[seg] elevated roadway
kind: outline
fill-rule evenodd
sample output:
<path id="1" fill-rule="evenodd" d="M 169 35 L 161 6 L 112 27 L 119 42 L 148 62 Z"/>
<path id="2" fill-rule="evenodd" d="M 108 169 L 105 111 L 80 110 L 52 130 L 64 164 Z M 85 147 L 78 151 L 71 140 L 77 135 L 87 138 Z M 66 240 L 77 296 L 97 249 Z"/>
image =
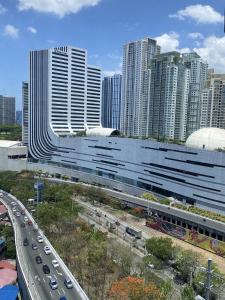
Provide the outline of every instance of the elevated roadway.
<path id="1" fill-rule="evenodd" d="M 72 274 L 57 253 L 43 233 L 38 227 L 34 220 L 22 203 L 13 196 L 2 191 L 0 191 L 1 195 L 0 201 L 6 205 L 15 233 L 15 240 L 17 256 L 17 262 L 19 263 L 31 300 L 57 300 L 64 296 L 68 300 L 88 300 L 87 296 L 78 283 Z M 54 278 L 57 282 L 59 288 L 52 290 L 49 284 L 50 278 Z M 73 288 L 68 289 L 64 283 L 65 278 L 69 278 L 73 284 Z M 43 269 L 43 264 L 48 265 L 51 274 L 44 274 Z M 51 253 L 47 255 L 44 251 L 44 246 L 50 246 Z M 56 268 L 52 266 L 52 260 L 57 260 L 60 266 Z M 39 243 L 36 238 L 40 235 L 43 237 L 44 242 Z M 42 258 L 42 263 L 37 264 L 36 259 L 37 255 Z M 32 225 L 28 225 L 28 222 L 23 222 L 25 216 L 32 222 Z M 39 249 L 33 250 L 32 248 L 32 244 L 36 244 Z M 15 207 L 20 214 L 19 217 L 12 209 Z M 23 240 L 28 239 L 29 244 L 25 246 Z M 25 215 L 21 215 L 21 211 L 25 210 Z M 25 223 L 25 227 L 20 226 Z"/>

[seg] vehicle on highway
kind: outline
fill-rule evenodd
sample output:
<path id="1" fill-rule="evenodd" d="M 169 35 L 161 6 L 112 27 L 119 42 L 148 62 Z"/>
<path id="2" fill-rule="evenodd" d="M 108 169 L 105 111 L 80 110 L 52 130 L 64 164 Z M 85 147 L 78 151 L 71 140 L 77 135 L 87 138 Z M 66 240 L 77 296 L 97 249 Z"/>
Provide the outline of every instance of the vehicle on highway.
<path id="1" fill-rule="evenodd" d="M 19 217 L 21 216 L 20 212 L 16 212 L 16 216 Z"/>
<path id="2" fill-rule="evenodd" d="M 65 286 L 69 289 L 73 288 L 73 284 L 71 280 L 69 279 L 71 278 L 66 278 L 64 281 Z"/>
<path id="3" fill-rule="evenodd" d="M 60 267 L 59 266 L 59 265 L 58 261 L 54 259 L 53 261 L 52 259 L 52 264 L 54 268 Z"/>
<path id="4" fill-rule="evenodd" d="M 39 243 L 43 243 L 43 241 L 44 241 L 42 236 L 38 235 L 40 236 L 37 236 L 37 240 Z"/>
<path id="5" fill-rule="evenodd" d="M 24 216 L 24 221 L 27 222 L 29 220 L 27 216 Z"/>
<path id="6" fill-rule="evenodd" d="M 30 220 L 28 220 L 28 224 L 29 226 L 33 225 L 32 221 Z"/>
<path id="7" fill-rule="evenodd" d="M 12 210 L 14 212 L 16 212 L 17 210 L 14 206 Z"/>
<path id="8" fill-rule="evenodd" d="M 24 246 L 28 246 L 29 245 L 29 241 L 26 237 L 23 242 L 23 244 Z"/>
<path id="9" fill-rule="evenodd" d="M 23 223 L 25 222 L 21 223 L 21 227 L 24 228 L 25 227 L 25 223 Z"/>
<path id="10" fill-rule="evenodd" d="M 49 284 L 52 290 L 54 290 L 58 288 L 58 285 L 56 280 L 52 277 L 49 282 Z"/>
<path id="11" fill-rule="evenodd" d="M 142 235 L 142 231 L 138 230 L 135 229 L 127 226 L 125 230 L 126 232 L 127 233 L 133 236 L 137 239 L 141 239 Z"/>
<path id="12" fill-rule="evenodd" d="M 101 217 L 102 215 L 102 213 L 98 211 L 96 211 L 96 216 Z"/>
<path id="13" fill-rule="evenodd" d="M 0 193 L 0 197 L 3 197 L 3 193 Z"/>
<path id="14" fill-rule="evenodd" d="M 16 203 L 15 202 L 11 202 L 12 207 L 13 206 L 16 206 Z"/>
<path id="15" fill-rule="evenodd" d="M 68 299 L 64 296 L 62 296 L 62 298 L 61 296 L 59 300 L 66 300 Z"/>
<path id="16" fill-rule="evenodd" d="M 51 250 L 49 246 L 45 246 L 44 249 L 44 251 L 46 255 L 51 254 Z"/>
<path id="17" fill-rule="evenodd" d="M 44 274 L 50 274 L 50 267 L 49 269 L 48 265 L 43 265 L 42 269 L 43 269 Z"/>
<path id="18" fill-rule="evenodd" d="M 32 244 L 32 248 L 33 250 L 37 250 L 38 248 L 37 244 L 33 243 Z"/>
<path id="19" fill-rule="evenodd" d="M 120 223 L 117 219 L 115 223 L 117 226 L 120 226 Z"/>
<path id="20" fill-rule="evenodd" d="M 42 263 L 42 259 L 41 256 L 36 256 L 36 258 L 35 259 L 37 264 L 41 264 Z"/>

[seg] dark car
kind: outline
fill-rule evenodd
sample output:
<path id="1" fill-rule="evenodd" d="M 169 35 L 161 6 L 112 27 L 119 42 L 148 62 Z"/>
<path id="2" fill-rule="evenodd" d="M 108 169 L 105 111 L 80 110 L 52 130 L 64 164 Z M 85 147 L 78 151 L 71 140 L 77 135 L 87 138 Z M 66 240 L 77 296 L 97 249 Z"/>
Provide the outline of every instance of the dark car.
<path id="1" fill-rule="evenodd" d="M 58 288 L 58 286 L 57 281 L 53 278 L 51 278 L 49 282 L 49 284 L 52 290 L 54 290 Z"/>
<path id="2" fill-rule="evenodd" d="M 33 243 L 32 244 L 32 248 L 33 250 L 37 250 L 38 248 L 37 244 Z"/>
<path id="3" fill-rule="evenodd" d="M 59 300 L 66 300 L 68 299 L 64 296 L 62 296 L 62 298 L 61 296 Z"/>
<path id="4" fill-rule="evenodd" d="M 35 260 L 36 258 L 36 262 L 37 264 L 41 264 L 42 262 L 42 258 L 40 256 L 36 256 Z"/>
<path id="5" fill-rule="evenodd" d="M 27 238 L 25 238 L 23 242 L 24 247 L 25 246 L 29 245 L 29 242 Z"/>
<path id="6" fill-rule="evenodd" d="M 21 223 L 21 227 L 24 228 L 25 227 L 25 223 Z"/>
<path id="7" fill-rule="evenodd" d="M 43 270 L 44 274 L 49 274 L 50 272 L 50 267 L 49 269 L 48 265 L 43 265 Z"/>
<path id="8" fill-rule="evenodd" d="M 21 215 L 25 215 L 25 211 L 23 210 L 21 210 Z"/>

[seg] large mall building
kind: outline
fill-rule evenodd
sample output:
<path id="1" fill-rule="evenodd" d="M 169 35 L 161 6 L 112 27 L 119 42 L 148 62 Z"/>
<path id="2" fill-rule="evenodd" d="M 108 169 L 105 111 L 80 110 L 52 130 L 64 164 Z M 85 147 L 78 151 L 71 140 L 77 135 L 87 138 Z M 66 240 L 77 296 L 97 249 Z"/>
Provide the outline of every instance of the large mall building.
<path id="1" fill-rule="evenodd" d="M 141 194 L 147 190 L 166 197 L 173 197 L 182 201 L 225 214 L 225 154 L 222 150 L 225 146 L 225 131 L 221 129 L 210 128 L 202 129 L 192 134 L 188 139 L 185 146 L 169 143 L 163 143 L 148 139 L 144 140 L 120 137 L 117 130 L 101 127 L 101 69 L 87 65 L 87 55 L 86 50 L 69 47 L 61 47 L 47 50 L 32 51 L 30 55 L 30 69 L 29 96 L 28 107 L 22 108 L 29 111 L 26 130 L 28 131 L 29 169 L 40 169 L 52 173 L 58 173 L 67 175 L 78 181 L 103 184 L 117 190 L 137 195 Z M 81 135 L 86 130 L 86 135 L 82 136 L 75 135 L 79 131 Z"/>

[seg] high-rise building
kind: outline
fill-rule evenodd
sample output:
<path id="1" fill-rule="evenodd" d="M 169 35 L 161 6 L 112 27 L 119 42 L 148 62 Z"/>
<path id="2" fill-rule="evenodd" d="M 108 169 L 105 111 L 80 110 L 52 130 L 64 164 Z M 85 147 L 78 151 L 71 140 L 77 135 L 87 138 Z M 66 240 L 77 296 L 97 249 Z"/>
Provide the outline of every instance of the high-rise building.
<path id="1" fill-rule="evenodd" d="M 182 55 L 186 66 L 190 69 L 190 86 L 188 103 L 187 124 L 187 137 L 192 133 L 200 128 L 201 110 L 201 102 L 202 92 L 205 87 L 207 79 L 207 72 L 208 66 L 207 62 L 202 59 L 197 53 L 193 52 L 194 53 L 186 53 Z"/>
<path id="2" fill-rule="evenodd" d="M 22 115 L 22 140 L 24 145 L 28 145 L 28 116 L 29 118 L 28 109 L 28 100 L 29 102 L 28 93 L 28 86 L 29 88 L 28 82 L 23 82 L 22 85 L 22 108 L 23 106 Z"/>
<path id="3" fill-rule="evenodd" d="M 120 128 L 120 124 L 121 102 L 121 91 L 122 75 L 118 74 L 116 74 L 108 77 L 104 77 L 102 84 L 102 125 L 103 127 L 119 129 Z"/>
<path id="4" fill-rule="evenodd" d="M 50 126 L 55 134 L 61 135 L 75 133 L 85 130 L 87 127 L 90 128 L 101 126 L 101 70 L 97 67 L 91 67 L 87 65 L 87 54 L 86 50 L 76 48 L 69 46 L 65 46 L 46 50 L 31 51 L 30 56 L 30 79 L 29 92 L 30 102 L 37 100 L 40 106 L 44 100 L 48 102 L 48 117 L 50 122 Z M 29 115 L 31 119 L 30 122 L 35 122 L 35 111 L 30 111 Z M 43 122 L 48 121 L 43 119 Z"/>
<path id="5" fill-rule="evenodd" d="M 225 128 L 225 74 L 216 74 L 212 72 L 208 73 L 207 87 L 203 90 L 202 95 L 202 100 L 201 121 L 201 127 L 210 127 Z"/>
<path id="6" fill-rule="evenodd" d="M 16 124 L 18 125 L 22 125 L 22 111 L 16 111 Z"/>
<path id="7" fill-rule="evenodd" d="M 155 40 L 149 38 L 145 38 L 137 41 L 131 42 L 123 46 L 123 57 L 122 80 L 122 93 L 121 116 L 121 130 L 125 135 L 132 136 L 146 136 L 147 128 L 148 125 L 146 117 L 146 110 L 148 99 L 144 93 L 144 89 L 146 90 L 145 80 L 150 66 L 150 62 L 154 55 L 160 53 L 160 48 L 157 44 Z"/>
<path id="8" fill-rule="evenodd" d="M 149 105 L 147 110 L 148 120 L 148 136 L 152 136 L 158 138 L 162 138 L 184 140 L 186 135 L 186 124 L 187 116 L 188 98 L 189 88 L 190 72 L 183 62 L 180 53 L 174 51 L 174 52 L 165 53 L 157 55 L 151 60 L 150 76 L 150 87 L 148 93 Z"/>
<path id="9" fill-rule="evenodd" d="M 0 125 L 15 125 L 15 97 L 11 97 L 5 96 L 0 95 Z"/>

